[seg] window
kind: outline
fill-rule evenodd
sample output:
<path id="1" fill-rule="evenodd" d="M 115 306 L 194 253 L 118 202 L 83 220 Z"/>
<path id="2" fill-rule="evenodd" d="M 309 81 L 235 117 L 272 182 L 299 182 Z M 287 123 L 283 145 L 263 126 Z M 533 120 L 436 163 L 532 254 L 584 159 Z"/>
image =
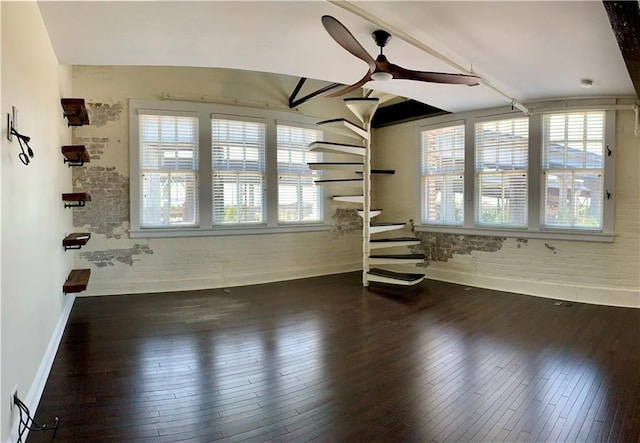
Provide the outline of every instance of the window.
<path id="1" fill-rule="evenodd" d="M 604 149 L 604 112 L 576 112 L 572 113 L 546 114 L 543 118 L 543 134 L 542 167 L 543 178 L 542 205 L 543 212 L 542 223 L 545 227 L 562 228 L 602 229 L 603 203 Z"/>
<path id="2" fill-rule="evenodd" d="M 263 195 L 265 172 L 265 126 L 264 122 L 248 121 L 212 117 L 211 124 L 213 218 L 213 224 L 235 224 L 262 223 L 264 219 L 263 206 Z"/>
<path id="3" fill-rule="evenodd" d="M 528 180 L 527 176 L 528 166 L 528 118 L 510 119 L 477 123 L 475 129 L 476 197 L 476 224 L 483 226 L 527 227 L 528 221 Z"/>
<path id="4" fill-rule="evenodd" d="M 419 185 L 421 203 L 415 214 L 420 223 L 414 227 L 419 231 L 512 237 L 607 242 L 613 241 L 615 180 L 615 112 L 633 108 L 617 104 L 616 100 L 577 100 L 551 101 L 546 104 L 538 103 L 528 116 L 507 108 L 475 111 L 431 117 L 422 121 L 422 128 L 416 132 L 416 144 L 420 149 L 421 173 Z"/>
<path id="5" fill-rule="evenodd" d="M 321 189 L 314 184 L 314 179 L 318 177 L 318 172 L 309 169 L 307 163 L 321 161 L 319 153 L 308 151 L 308 144 L 321 139 L 321 132 L 317 130 L 287 125 L 277 125 L 277 132 L 278 148 L 277 152 L 278 164 L 278 221 L 282 223 L 293 222 L 318 222 L 322 220 L 322 196 Z"/>
<path id="6" fill-rule="evenodd" d="M 316 122 L 322 118 L 307 117 L 293 112 L 264 108 L 206 103 L 131 99 L 129 104 L 130 150 L 130 237 L 137 238 L 258 234 L 270 233 L 324 231 L 330 229 L 326 221 L 323 186 L 315 186 L 314 180 L 322 172 L 309 170 L 307 162 L 319 162 L 322 154 L 308 151 L 309 142 L 322 139 L 324 133 L 317 129 Z"/>
<path id="7" fill-rule="evenodd" d="M 197 200 L 196 196 L 198 163 L 198 117 L 183 115 L 166 115 L 151 111 L 141 111 L 139 115 L 140 140 L 139 157 L 140 164 L 139 177 L 142 194 L 140 210 L 140 225 L 146 227 L 193 226 L 197 225 Z"/>
<path id="8" fill-rule="evenodd" d="M 451 225 L 462 225 L 464 218 L 464 181 L 465 159 L 465 129 L 464 124 L 423 131 L 421 135 L 422 195 L 421 199 L 422 211 L 422 222 L 427 223 Z"/>

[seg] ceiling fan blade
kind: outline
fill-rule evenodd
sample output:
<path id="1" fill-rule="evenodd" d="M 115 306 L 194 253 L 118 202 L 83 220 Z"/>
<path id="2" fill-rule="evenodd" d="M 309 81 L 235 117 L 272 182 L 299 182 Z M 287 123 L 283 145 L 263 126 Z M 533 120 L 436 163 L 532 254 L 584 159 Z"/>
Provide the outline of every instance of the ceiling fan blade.
<path id="1" fill-rule="evenodd" d="M 471 75 L 434 72 L 416 71 L 406 69 L 392 63 L 388 63 L 386 67 L 388 72 L 392 74 L 394 79 L 400 79 L 413 80 L 436 83 L 453 84 L 464 84 L 470 86 L 478 85 L 481 79 L 480 77 Z"/>
<path id="2" fill-rule="evenodd" d="M 342 47 L 353 55 L 364 61 L 369 65 L 370 71 L 374 71 L 376 66 L 374 60 L 371 56 L 360 44 L 350 32 L 343 24 L 333 17 L 325 14 L 321 19 L 324 27 L 331 37 Z"/>
<path id="3" fill-rule="evenodd" d="M 336 97 L 344 95 L 349 93 L 361 87 L 366 83 L 371 80 L 371 73 L 367 72 L 363 78 L 354 84 L 331 94 L 330 94 L 325 97 Z"/>

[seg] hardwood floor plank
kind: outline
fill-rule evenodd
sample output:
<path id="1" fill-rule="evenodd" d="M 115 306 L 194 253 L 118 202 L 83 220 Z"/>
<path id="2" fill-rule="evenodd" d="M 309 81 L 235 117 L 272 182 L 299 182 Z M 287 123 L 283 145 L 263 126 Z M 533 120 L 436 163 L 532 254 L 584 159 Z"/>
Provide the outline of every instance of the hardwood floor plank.
<path id="1" fill-rule="evenodd" d="M 640 310 L 581 304 L 557 306 L 550 300 L 426 280 L 418 290 L 400 296 L 362 289 L 359 272 L 268 284 L 190 292 L 104 297 L 84 297 L 76 299 L 35 418 L 44 423 L 59 415 L 60 428 L 53 442 L 98 442 L 323 441 L 411 442 L 448 441 L 480 442 L 495 441 L 640 441 Z M 28 442 L 51 442 L 51 434 L 31 432 Z"/>

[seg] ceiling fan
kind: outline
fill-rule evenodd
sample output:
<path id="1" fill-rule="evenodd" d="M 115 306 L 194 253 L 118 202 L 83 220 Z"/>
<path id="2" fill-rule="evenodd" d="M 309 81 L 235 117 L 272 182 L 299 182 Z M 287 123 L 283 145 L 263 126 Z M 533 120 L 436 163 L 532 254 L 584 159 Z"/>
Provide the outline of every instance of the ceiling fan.
<path id="1" fill-rule="evenodd" d="M 324 27 L 331 37 L 341 46 L 353 55 L 366 62 L 369 66 L 369 70 L 362 79 L 354 84 L 326 96 L 331 97 L 341 96 L 359 88 L 371 80 L 382 80 L 399 79 L 448 84 L 462 84 L 473 86 L 479 84 L 480 78 L 472 75 L 431 72 L 409 70 L 389 62 L 383 53 L 383 49 L 391 38 L 390 34 L 383 30 L 377 30 L 372 33 L 373 39 L 380 48 L 380 53 L 374 60 L 342 23 L 332 16 L 324 15 L 321 20 Z"/>

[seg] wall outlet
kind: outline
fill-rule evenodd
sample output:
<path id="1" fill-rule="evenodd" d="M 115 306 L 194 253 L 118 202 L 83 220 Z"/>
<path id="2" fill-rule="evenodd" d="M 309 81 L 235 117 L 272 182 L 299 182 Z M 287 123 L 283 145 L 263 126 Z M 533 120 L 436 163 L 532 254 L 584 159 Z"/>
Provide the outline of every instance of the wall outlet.
<path id="1" fill-rule="evenodd" d="M 18 387 L 16 384 L 12 390 L 10 396 L 10 409 L 12 412 L 15 406 L 14 399 L 15 398 L 18 396 Z"/>

